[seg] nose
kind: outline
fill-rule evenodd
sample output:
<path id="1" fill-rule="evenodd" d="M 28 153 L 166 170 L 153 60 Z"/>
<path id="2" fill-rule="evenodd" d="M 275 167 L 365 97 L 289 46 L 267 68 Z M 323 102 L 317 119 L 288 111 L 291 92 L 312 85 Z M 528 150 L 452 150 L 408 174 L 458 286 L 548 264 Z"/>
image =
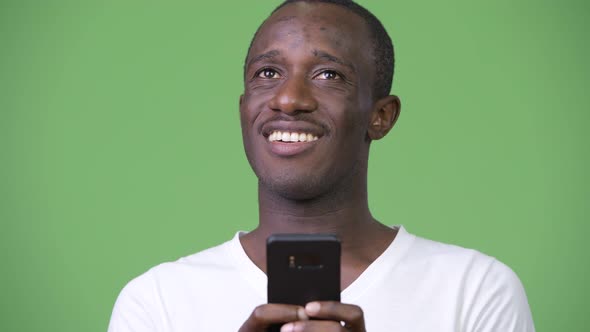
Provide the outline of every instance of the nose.
<path id="1" fill-rule="evenodd" d="M 316 110 L 318 105 L 316 100 L 313 95 L 308 82 L 303 78 L 294 76 L 285 80 L 277 90 L 275 95 L 269 102 L 268 106 L 273 110 L 289 114 L 296 114 L 302 112 L 312 112 Z"/>

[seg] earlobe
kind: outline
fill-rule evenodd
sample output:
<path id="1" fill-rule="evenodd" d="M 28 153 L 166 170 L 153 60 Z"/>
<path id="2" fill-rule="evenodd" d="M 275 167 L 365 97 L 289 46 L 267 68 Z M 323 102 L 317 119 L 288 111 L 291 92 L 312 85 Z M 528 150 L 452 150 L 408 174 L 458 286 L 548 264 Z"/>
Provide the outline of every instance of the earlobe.
<path id="1" fill-rule="evenodd" d="M 377 140 L 383 137 L 391 130 L 398 118 L 401 110 L 401 101 L 397 96 L 391 95 L 381 99 L 375 103 L 375 107 L 371 113 L 368 131 L 368 135 L 371 140 Z"/>

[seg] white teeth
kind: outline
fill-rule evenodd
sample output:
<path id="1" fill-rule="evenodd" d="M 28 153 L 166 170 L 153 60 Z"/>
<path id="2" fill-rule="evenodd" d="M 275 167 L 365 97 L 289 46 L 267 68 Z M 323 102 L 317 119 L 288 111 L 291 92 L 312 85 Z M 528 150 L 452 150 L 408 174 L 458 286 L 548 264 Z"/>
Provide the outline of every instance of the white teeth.
<path id="1" fill-rule="evenodd" d="M 313 141 L 318 140 L 318 137 L 310 133 L 286 132 L 274 131 L 267 137 L 270 142 L 278 141 L 289 142 L 309 142 Z"/>

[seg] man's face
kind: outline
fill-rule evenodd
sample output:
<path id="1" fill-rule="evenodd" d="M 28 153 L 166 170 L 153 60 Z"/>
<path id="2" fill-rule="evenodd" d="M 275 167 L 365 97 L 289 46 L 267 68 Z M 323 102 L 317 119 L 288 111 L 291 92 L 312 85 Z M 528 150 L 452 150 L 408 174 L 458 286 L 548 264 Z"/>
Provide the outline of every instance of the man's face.
<path id="1" fill-rule="evenodd" d="M 271 16 L 260 29 L 247 58 L 245 76 L 245 91 L 240 101 L 240 110 L 244 144 L 248 159 L 262 185 L 285 197 L 293 199 L 308 199 L 325 194 L 332 190 L 338 190 L 356 174 L 365 174 L 369 144 L 367 133 L 370 112 L 373 106 L 372 85 L 374 74 L 371 45 L 368 30 L 362 18 L 343 8 L 328 4 L 311 4 L 302 2 L 285 6 Z"/>

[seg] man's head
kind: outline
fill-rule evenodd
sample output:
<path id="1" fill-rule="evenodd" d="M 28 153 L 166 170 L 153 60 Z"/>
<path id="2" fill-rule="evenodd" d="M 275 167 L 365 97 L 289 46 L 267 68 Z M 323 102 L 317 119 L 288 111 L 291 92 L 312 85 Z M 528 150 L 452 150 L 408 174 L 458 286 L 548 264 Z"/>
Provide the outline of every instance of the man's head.
<path id="1" fill-rule="evenodd" d="M 258 30 L 252 42 L 245 64 L 245 92 L 239 100 L 244 143 L 247 156 L 262 186 L 282 196 L 293 199 L 306 199 L 350 189 L 345 187 L 359 184 L 359 179 L 365 181 L 370 141 L 383 137 L 393 125 L 399 113 L 399 98 L 388 95 L 393 73 L 393 51 L 375 51 L 381 47 L 373 25 L 367 23 L 367 14 L 358 14 L 361 7 L 348 1 L 288 1 L 277 8 Z M 384 74 L 378 64 L 389 63 L 390 72 Z M 377 83 L 384 77 L 389 77 L 389 83 Z M 388 59 L 376 59 L 385 55 Z"/>
<path id="2" fill-rule="evenodd" d="M 371 43 L 372 52 L 376 73 L 374 84 L 374 92 L 376 97 L 380 98 L 388 95 L 391 89 L 394 74 L 395 64 L 395 56 L 393 44 L 389 35 L 384 27 L 378 18 L 365 8 L 350 0 L 286 0 L 272 11 L 271 15 L 287 5 L 298 2 L 319 3 L 327 3 L 336 5 L 349 10 L 362 18 L 369 29 L 369 36 Z M 261 25 L 251 41 L 246 58 L 247 61 L 253 43 L 260 29 Z"/>

